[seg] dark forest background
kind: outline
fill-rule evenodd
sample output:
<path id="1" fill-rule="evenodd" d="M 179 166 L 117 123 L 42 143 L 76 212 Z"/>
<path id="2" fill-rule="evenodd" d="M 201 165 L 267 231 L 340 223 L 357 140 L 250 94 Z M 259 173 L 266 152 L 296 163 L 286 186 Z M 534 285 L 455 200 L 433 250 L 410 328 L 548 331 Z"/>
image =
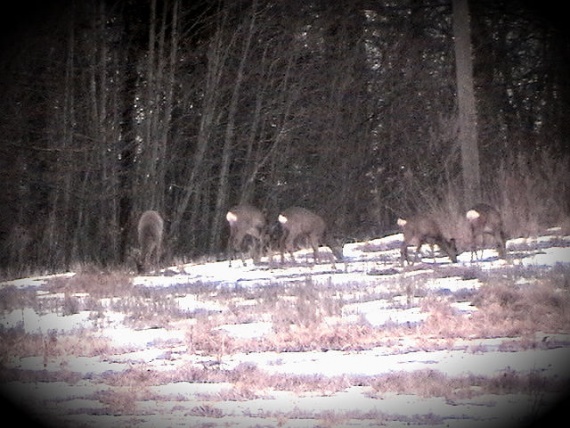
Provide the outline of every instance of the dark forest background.
<path id="1" fill-rule="evenodd" d="M 155 208 L 165 216 L 167 259 L 216 256 L 224 249 L 228 232 L 224 214 L 232 204 L 248 201 L 263 209 L 271 220 L 285 207 L 300 204 L 323 214 L 336 234 L 346 239 L 365 239 L 394 230 L 395 219 L 420 210 L 439 212 L 451 229 L 458 233 L 465 204 L 460 141 L 452 0 L 335 1 L 313 0 L 164 0 L 72 0 L 64 2 L 21 3 L 3 19 L 0 73 L 0 172 L 4 190 L 0 194 L 0 264 L 9 274 L 33 270 L 62 271 L 82 262 L 112 267 L 124 263 L 135 241 L 134 226 L 142 211 Z M 570 42 L 562 21 L 563 9 L 544 9 L 544 2 L 491 0 L 470 2 L 473 61 L 481 199 L 501 207 L 510 236 L 533 234 L 545 227 L 567 223 L 570 210 L 569 158 L 566 152 L 570 130 Z"/>

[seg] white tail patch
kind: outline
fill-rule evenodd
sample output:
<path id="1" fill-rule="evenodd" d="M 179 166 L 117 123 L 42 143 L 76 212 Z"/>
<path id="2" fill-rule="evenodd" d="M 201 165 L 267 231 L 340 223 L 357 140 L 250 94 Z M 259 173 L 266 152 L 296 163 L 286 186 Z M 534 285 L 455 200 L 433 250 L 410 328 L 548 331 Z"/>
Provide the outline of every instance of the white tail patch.
<path id="1" fill-rule="evenodd" d="M 407 221 L 404 219 L 398 218 L 397 222 L 398 226 L 403 227 L 407 224 Z"/>
<path id="2" fill-rule="evenodd" d="M 288 223 L 286 222 L 288 221 L 287 217 L 286 217 L 281 214 L 278 217 L 278 221 L 282 224 Z"/>
<path id="3" fill-rule="evenodd" d="M 229 211 L 226 216 L 227 221 L 230 223 L 235 223 L 237 220 L 237 215 L 231 211 Z"/>
<path id="4" fill-rule="evenodd" d="M 473 209 L 470 209 L 466 214 L 466 219 L 470 221 L 472 221 L 477 219 L 480 217 L 480 213 L 477 211 Z"/>

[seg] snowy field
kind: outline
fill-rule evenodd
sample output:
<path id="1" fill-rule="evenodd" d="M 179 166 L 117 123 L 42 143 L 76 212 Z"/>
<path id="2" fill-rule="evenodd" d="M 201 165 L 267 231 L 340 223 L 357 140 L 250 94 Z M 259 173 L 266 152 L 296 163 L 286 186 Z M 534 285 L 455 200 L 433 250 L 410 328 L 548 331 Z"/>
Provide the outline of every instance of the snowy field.
<path id="1" fill-rule="evenodd" d="M 312 253 L 301 249 L 296 255 L 297 263 L 264 259 L 256 266 L 238 261 L 230 268 L 227 261 L 173 266 L 149 276 L 86 272 L 15 280 L 1 284 L 1 394 L 45 422 L 57 426 L 142 426 L 306 427 L 435 426 L 446 427 L 521 426 L 540 416 L 564 394 L 570 384 L 570 238 L 554 228 L 542 237 L 508 240 L 509 259 L 501 261 L 493 249 L 486 249 L 481 259 L 472 263 L 469 251 L 460 255 L 456 265 L 425 248 L 421 262 L 402 268 L 399 258 L 400 235 L 345 245 L 346 262 L 312 264 Z"/>

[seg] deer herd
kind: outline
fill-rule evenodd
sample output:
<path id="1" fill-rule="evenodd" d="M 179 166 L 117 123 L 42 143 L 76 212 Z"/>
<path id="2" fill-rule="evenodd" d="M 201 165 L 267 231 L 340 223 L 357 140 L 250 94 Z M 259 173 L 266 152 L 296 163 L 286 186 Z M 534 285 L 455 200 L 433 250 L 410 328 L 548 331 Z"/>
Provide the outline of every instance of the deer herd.
<path id="1" fill-rule="evenodd" d="M 289 253 L 291 260 L 295 261 L 293 253 L 298 247 L 309 244 L 313 251 L 313 261 L 316 265 L 320 261 L 319 250 L 320 245 L 328 246 L 337 261 L 343 261 L 343 245 L 331 235 L 323 218 L 314 212 L 302 207 L 291 207 L 280 212 L 275 222 L 270 225 L 262 211 L 250 204 L 241 204 L 231 207 L 226 216 L 230 231 L 227 247 L 227 253 L 230 267 L 238 252 L 245 267 L 244 247 L 248 247 L 254 263 L 258 263 L 263 252 L 271 254 L 274 247 L 278 248 L 281 258 L 281 263 L 285 263 L 285 253 Z M 453 263 L 457 262 L 458 251 L 455 239 L 446 238 L 438 222 L 432 216 L 420 214 L 406 219 L 398 219 L 397 224 L 401 229 L 403 236 L 400 252 L 402 265 L 415 263 L 420 256 L 420 250 L 424 244 L 429 244 L 435 261 L 434 244 L 447 255 Z M 465 219 L 470 229 L 471 253 L 471 261 L 477 258 L 478 244 L 483 249 L 486 235 L 492 237 L 500 258 L 506 258 L 506 237 L 500 213 L 497 209 L 489 205 L 480 203 L 474 206 L 466 212 Z M 136 262 L 139 273 L 146 272 L 151 265 L 158 266 L 162 250 L 164 222 L 158 211 L 149 210 L 144 212 L 139 219 L 137 231 L 138 235 L 139 251 Z M 409 245 L 416 245 L 415 256 L 411 262 L 408 253 Z"/>

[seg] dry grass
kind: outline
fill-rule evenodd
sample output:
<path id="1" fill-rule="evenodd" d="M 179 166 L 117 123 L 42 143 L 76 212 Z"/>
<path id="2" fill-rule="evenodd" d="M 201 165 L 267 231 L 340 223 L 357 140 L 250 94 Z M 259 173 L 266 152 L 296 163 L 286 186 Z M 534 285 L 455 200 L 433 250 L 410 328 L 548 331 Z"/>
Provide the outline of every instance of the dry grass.
<path id="1" fill-rule="evenodd" d="M 0 340 L 3 344 L 0 348 L 0 366 L 4 365 L 9 361 L 27 357 L 42 356 L 45 365 L 62 357 L 92 357 L 111 354 L 121 351 L 112 346 L 109 339 L 95 335 L 91 332 L 84 332 L 79 336 L 75 334 L 63 335 L 51 330 L 46 334 L 32 334 L 14 330 L 6 330 L 0 332 Z"/>
<path id="2" fill-rule="evenodd" d="M 95 394 L 94 398 L 106 405 L 109 413 L 116 416 L 123 415 L 131 415 L 136 413 L 136 402 L 140 393 L 138 388 L 119 388 L 115 387 L 99 391 Z"/>
<path id="3" fill-rule="evenodd" d="M 91 310 L 103 317 L 106 309 L 126 313 L 127 324 L 134 326 L 170 326 L 189 318 L 194 321 L 187 328 L 187 344 L 190 352 L 213 356 L 219 360 L 224 356 L 236 352 L 267 351 L 348 350 L 366 349 L 391 343 L 394 337 L 417 337 L 423 348 L 427 337 L 449 339 L 467 337 L 527 336 L 539 331 L 555 333 L 570 331 L 570 296 L 568 291 L 569 269 L 560 267 L 547 274 L 532 272 L 511 279 L 493 280 L 472 269 L 463 273 L 489 281 L 474 293 L 442 295 L 425 292 L 423 275 L 404 277 L 391 291 L 358 293 L 349 288 L 340 290 L 332 286 L 318 286 L 306 281 L 291 286 L 278 284 L 259 290 L 257 295 L 251 290 L 215 293 L 208 287 L 165 289 L 151 289 L 132 286 L 130 279 L 121 274 L 113 275 L 81 274 L 71 278 L 52 280 L 47 287 L 50 291 L 63 292 L 58 312 L 65 315 L 85 310 Z M 373 327 L 363 319 L 355 323 L 345 321 L 342 316 L 342 306 L 348 303 L 379 298 L 391 301 L 393 307 L 401 307 L 401 295 L 406 297 L 403 308 L 418 306 L 429 315 L 426 321 L 413 328 L 397 325 Z M 93 337 L 76 344 L 71 337 L 57 336 L 57 346 L 52 346 L 53 355 L 98 355 L 108 351 L 108 344 Z M 13 331 L 1 332 L 11 355 L 37 355 L 43 353 L 44 340 L 41 336 L 17 334 Z M 272 333 L 261 338 L 247 339 L 234 338 L 219 328 L 222 324 L 252 322 L 261 320 L 270 321 L 273 325 Z M 229 309 L 219 313 L 188 313 L 180 310 L 174 297 L 193 292 L 202 300 L 213 299 Z M 6 310 L 32 305 L 38 307 L 35 296 L 26 290 L 5 289 L 3 303 Z M 450 305 L 458 299 L 471 300 L 478 309 L 471 315 L 460 313 Z M 79 299 L 75 293 L 88 293 L 89 297 Z M 519 285 L 516 278 L 525 278 L 526 284 Z M 105 307 L 99 301 L 104 298 L 109 299 Z"/>
<path id="4" fill-rule="evenodd" d="M 561 225 L 563 233 L 567 234 L 570 229 L 570 207 L 567 202 L 570 198 L 570 156 L 542 151 L 534 154 L 518 154 L 505 159 L 499 168 L 484 175 L 486 182 L 482 183 L 481 200 L 476 202 L 490 203 L 499 209 L 502 216 L 507 238 L 538 236 L 548 228 Z M 431 215 L 439 222 L 444 235 L 455 238 L 460 252 L 470 249 L 470 232 L 464 216 L 468 206 L 464 206 L 462 188 L 454 179 L 450 179 L 446 186 L 439 183 L 431 188 L 426 188 L 424 177 L 417 176 L 413 171 L 407 171 L 401 183 L 404 196 L 397 202 L 402 205 L 395 208 L 399 215 L 421 211 Z"/>
<path id="5" fill-rule="evenodd" d="M 2 288 L 0 288 L 0 311 L 11 311 L 28 307 L 37 308 L 37 290 L 29 289 L 20 290 L 13 286 Z"/>
<path id="6" fill-rule="evenodd" d="M 517 285 L 507 281 L 481 287 L 473 301 L 481 310 L 473 314 L 473 323 L 481 333 L 487 336 L 523 336 L 539 331 L 554 333 L 567 333 L 570 329 L 570 294 L 568 288 L 561 288 L 557 286 L 555 276 L 542 279 L 538 279 L 531 284 Z"/>
<path id="7" fill-rule="evenodd" d="M 70 278 L 58 277 L 52 279 L 46 284 L 45 288 L 53 292 L 80 293 L 89 293 L 91 297 L 95 298 L 112 297 L 123 297 L 133 295 L 133 290 L 132 277 L 125 273 L 120 271 L 102 272 L 94 272 L 89 270 L 85 272 L 80 272 Z"/>
<path id="8" fill-rule="evenodd" d="M 532 394 L 538 391 L 545 393 L 564 393 L 568 387 L 565 379 L 555 379 L 542 377 L 538 373 L 531 371 L 523 373 L 508 370 L 493 376 L 468 375 L 456 376 L 448 376 L 438 371 L 432 370 L 419 370 L 412 372 L 397 372 L 377 377 L 371 384 L 374 392 L 370 396 L 379 397 L 386 393 L 411 394 L 427 397 L 444 397 L 448 400 L 459 400 L 485 394 Z"/>
<path id="9" fill-rule="evenodd" d="M 331 395 L 355 386 L 365 387 L 371 397 L 382 399 L 387 394 L 407 394 L 425 397 L 443 397 L 451 402 L 484 394 L 526 394 L 534 396 L 565 391 L 567 379 L 542 377 L 539 373 L 505 371 L 495 376 L 450 376 L 435 370 L 401 371 L 378 376 L 346 375 L 335 376 L 276 374 L 266 372 L 252 363 L 244 363 L 228 370 L 224 362 L 227 357 L 240 352 L 338 351 L 353 352 L 381 347 L 392 353 L 463 349 L 467 352 L 486 352 L 485 347 L 461 348 L 466 338 L 512 337 L 500 350 L 513 351 L 535 347 L 558 346 L 554 343 L 541 343 L 536 333 L 567 333 L 570 329 L 570 267 L 559 266 L 548 270 L 508 266 L 508 274 L 490 273 L 472 265 L 435 270 L 426 274 L 410 271 L 398 276 L 379 276 L 374 285 L 350 284 L 316 284 L 308 280 L 292 283 L 276 283 L 262 288 L 220 289 L 210 283 L 161 288 L 134 287 L 130 277 L 122 272 L 112 273 L 82 272 L 74 277 L 51 280 L 42 290 L 54 293 L 50 297 L 38 299 L 33 291 L 8 288 L 0 291 L 2 308 L 6 311 L 30 307 L 65 315 L 88 311 L 104 320 L 108 310 L 125 313 L 127 326 L 155 326 L 186 331 L 185 340 L 175 346 L 183 349 L 177 358 L 189 358 L 185 362 L 172 358 L 173 369 L 156 370 L 152 364 L 137 363 L 125 371 L 94 374 L 90 380 L 102 386 L 94 398 L 104 405 L 103 413 L 114 415 L 134 415 L 141 411 L 139 404 L 145 401 L 158 401 L 164 398 L 149 393 L 151 386 L 177 382 L 204 383 L 229 383 L 233 387 L 199 398 L 201 403 L 186 408 L 186 415 L 217 419 L 226 416 L 214 403 L 270 398 L 272 391 L 288 391 L 300 395 Z M 125 351 L 96 335 L 95 329 L 69 333 L 26 334 L 22 329 L 0 329 L 0 381 L 41 382 L 79 382 L 81 376 L 66 369 L 65 361 L 74 356 L 111 356 Z M 425 321 L 413 326 L 396 324 L 376 326 L 361 318 L 343 316 L 343 305 L 381 301 L 396 310 L 419 308 L 428 316 Z M 390 420 L 387 415 L 323 411 L 305 415 L 322 426 L 338 426 L 350 419 Z M 426 286 L 437 277 L 449 275 L 467 279 L 478 279 L 484 283 L 477 291 L 441 292 Z M 262 337 L 245 338 L 233 337 L 219 326 L 240 323 L 269 322 L 273 329 Z M 41 356 L 48 362 L 64 361 L 58 371 L 6 370 L 12 360 L 27 356 Z M 220 311 L 181 311 L 175 299 L 191 294 L 198 301 L 217 303 L 226 309 Z M 476 308 L 473 313 L 462 313 L 452 306 L 459 301 L 473 302 Z M 436 415 L 409 416 L 408 423 L 429 423 L 437 420 Z M 284 421 L 304 417 L 301 411 L 271 415 Z M 171 344 L 155 342 L 153 346 L 171 350 Z"/>

